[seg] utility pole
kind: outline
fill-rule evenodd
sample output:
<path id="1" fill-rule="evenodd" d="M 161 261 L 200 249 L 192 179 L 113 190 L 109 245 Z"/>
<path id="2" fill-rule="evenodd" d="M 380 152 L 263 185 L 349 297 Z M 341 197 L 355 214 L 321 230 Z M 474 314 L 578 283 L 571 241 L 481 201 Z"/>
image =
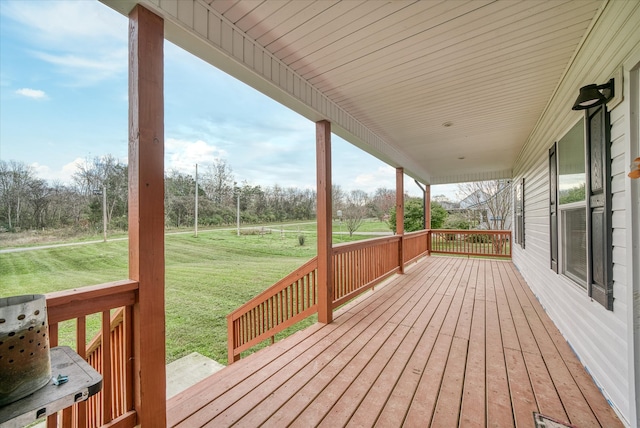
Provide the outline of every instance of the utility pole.
<path id="1" fill-rule="evenodd" d="M 106 190 L 106 185 L 103 184 L 103 188 L 102 192 L 103 198 L 103 241 L 107 243 L 107 208 L 106 201 L 107 203 Z"/>
<path id="2" fill-rule="evenodd" d="M 198 182 L 198 166 L 196 163 L 195 168 L 195 219 L 194 223 L 195 233 L 195 237 L 199 236 L 198 235 Z"/>

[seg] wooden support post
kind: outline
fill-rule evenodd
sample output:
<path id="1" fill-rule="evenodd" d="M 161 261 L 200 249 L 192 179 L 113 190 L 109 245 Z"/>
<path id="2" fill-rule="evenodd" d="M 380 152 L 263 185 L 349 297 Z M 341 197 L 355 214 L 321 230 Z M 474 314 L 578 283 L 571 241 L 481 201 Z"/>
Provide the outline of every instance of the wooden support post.
<path id="1" fill-rule="evenodd" d="M 431 227 L 431 191 L 430 186 L 428 183 L 425 187 L 425 229 L 430 231 Z M 431 234 L 428 234 L 426 240 L 427 238 L 427 254 L 430 255 L 431 246 L 430 244 L 431 238 Z"/>
<path id="2" fill-rule="evenodd" d="M 425 185 L 425 213 L 424 211 L 425 219 L 425 229 L 431 229 L 431 204 L 430 200 L 431 198 L 431 194 L 430 185 L 426 184 L 428 185 Z"/>
<path id="3" fill-rule="evenodd" d="M 164 202 L 164 116 L 163 93 L 163 61 L 164 23 L 162 18 L 137 4 L 129 15 L 129 235 L 129 277 L 139 282 L 138 300 L 134 307 L 134 404 L 137 414 L 137 423 L 144 427 L 166 427 L 165 320 Z"/>
<path id="4" fill-rule="evenodd" d="M 318 271 L 318 321 L 327 324 L 332 322 L 333 318 L 332 308 L 333 296 L 332 240 L 332 209 L 331 192 L 332 188 L 331 171 L 331 123 L 324 120 L 316 123 L 317 202 L 317 249 Z"/>
<path id="5" fill-rule="evenodd" d="M 400 238 L 398 250 L 399 269 L 399 273 L 404 273 L 403 245 L 404 235 L 404 169 L 400 167 L 396 169 L 396 233 Z"/>

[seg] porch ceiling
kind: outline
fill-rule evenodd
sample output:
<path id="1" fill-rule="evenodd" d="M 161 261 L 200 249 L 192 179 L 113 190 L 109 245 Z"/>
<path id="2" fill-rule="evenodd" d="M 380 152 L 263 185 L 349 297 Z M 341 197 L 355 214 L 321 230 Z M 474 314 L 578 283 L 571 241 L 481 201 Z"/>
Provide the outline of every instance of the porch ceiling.
<path id="1" fill-rule="evenodd" d="M 601 5 L 603 0 L 529 1 L 456 0 L 438 1 L 314 1 L 151 0 L 141 2 L 166 18 L 167 38 L 313 120 L 326 119 L 333 121 L 335 132 L 354 144 L 394 166 L 403 166 L 409 175 L 431 184 L 503 177 L 509 177 L 515 159 L 548 103 Z M 277 62 L 277 77 L 257 66 L 256 48 Z M 120 0 L 101 0 L 126 15 L 134 3 Z M 225 43 L 225 27 L 231 28 L 231 41 Z M 320 97 L 325 100 L 324 104 L 313 102 Z"/>

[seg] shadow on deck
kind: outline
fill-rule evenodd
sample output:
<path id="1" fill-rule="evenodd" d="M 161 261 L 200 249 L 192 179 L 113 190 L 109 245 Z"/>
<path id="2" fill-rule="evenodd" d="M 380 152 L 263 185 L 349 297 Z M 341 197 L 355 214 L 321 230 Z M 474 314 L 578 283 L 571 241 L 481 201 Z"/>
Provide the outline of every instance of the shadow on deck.
<path id="1" fill-rule="evenodd" d="M 168 401 L 168 425 L 180 427 L 264 426 L 355 426 L 359 427 L 426 426 L 533 426 L 533 411 L 582 427 L 600 426 L 611 427 L 622 426 L 614 412 L 511 262 L 461 258 L 427 257 L 373 292 L 366 294 L 336 311 L 334 324 L 326 325 L 317 324 L 223 369 Z"/>

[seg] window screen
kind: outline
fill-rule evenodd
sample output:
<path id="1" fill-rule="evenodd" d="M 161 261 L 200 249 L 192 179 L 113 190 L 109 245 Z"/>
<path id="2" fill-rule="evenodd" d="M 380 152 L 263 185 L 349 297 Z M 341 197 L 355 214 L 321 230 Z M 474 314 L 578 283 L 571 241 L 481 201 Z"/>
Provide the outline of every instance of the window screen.
<path id="1" fill-rule="evenodd" d="M 558 175 L 559 201 L 560 205 L 572 203 L 581 201 L 585 201 L 585 185 L 586 181 L 585 168 L 584 123 L 581 119 L 558 143 Z"/>
<path id="2" fill-rule="evenodd" d="M 566 209 L 562 211 L 563 273 L 571 278 L 580 285 L 586 288 L 587 274 L 587 247 L 586 224 L 586 211 L 584 207 L 580 207 L 572 209 Z"/>

